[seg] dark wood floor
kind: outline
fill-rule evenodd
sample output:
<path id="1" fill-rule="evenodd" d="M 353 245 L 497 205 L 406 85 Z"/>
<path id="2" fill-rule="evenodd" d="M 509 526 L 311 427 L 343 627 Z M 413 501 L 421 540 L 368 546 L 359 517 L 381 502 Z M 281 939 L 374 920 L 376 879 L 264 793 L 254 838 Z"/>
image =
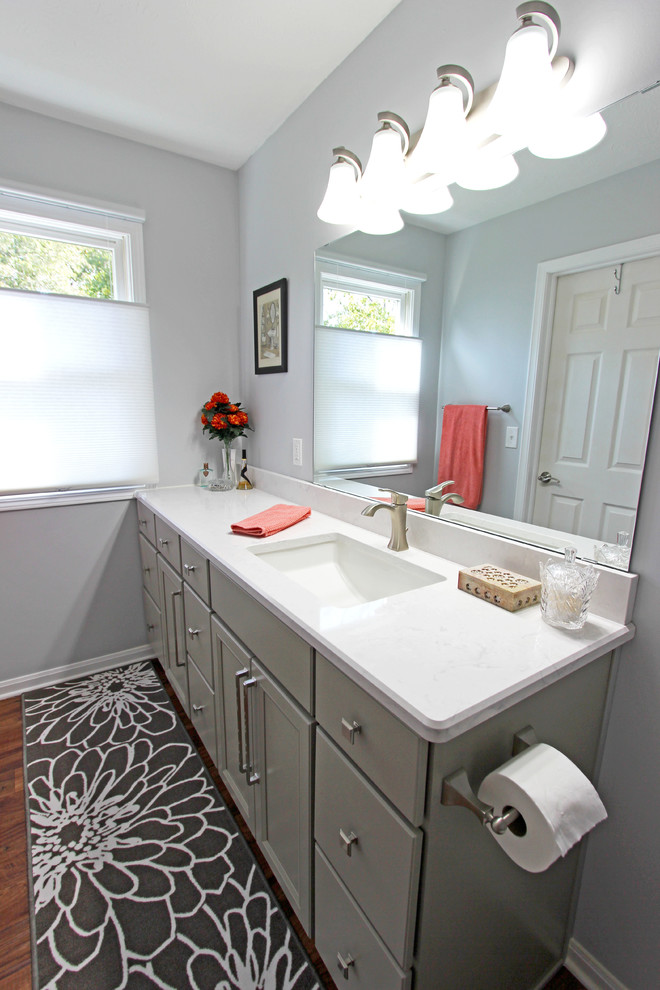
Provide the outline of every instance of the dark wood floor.
<path id="1" fill-rule="evenodd" d="M 22 727 L 20 698 L 0 700 L 0 990 L 31 990 L 30 934 L 27 875 L 27 859 L 23 773 Z M 326 990 L 338 990 L 313 945 L 308 938 L 254 841 L 252 836 L 220 778 L 206 750 L 164 676 L 159 670 L 169 694 L 225 801 L 232 811 L 286 914 L 317 968 L 321 982 Z M 566 969 L 562 969 L 546 986 L 546 990 L 585 990 L 582 986 Z"/>

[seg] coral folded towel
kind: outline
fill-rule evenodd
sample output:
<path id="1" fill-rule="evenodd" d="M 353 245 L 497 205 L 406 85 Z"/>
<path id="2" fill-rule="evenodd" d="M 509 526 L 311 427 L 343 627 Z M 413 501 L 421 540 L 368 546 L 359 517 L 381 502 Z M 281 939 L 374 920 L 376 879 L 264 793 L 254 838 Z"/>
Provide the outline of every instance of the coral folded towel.
<path id="1" fill-rule="evenodd" d="M 260 537 L 264 537 L 274 534 L 291 526 L 310 516 L 312 508 L 283 504 L 276 504 L 268 509 L 245 519 L 240 522 L 231 525 L 232 531 L 239 534 Z"/>
<path id="2" fill-rule="evenodd" d="M 451 488 L 464 497 L 464 508 L 476 509 L 481 501 L 487 421 L 487 407 L 479 405 L 446 405 L 444 409 L 439 460 L 438 483 L 452 479 L 455 483 Z"/>

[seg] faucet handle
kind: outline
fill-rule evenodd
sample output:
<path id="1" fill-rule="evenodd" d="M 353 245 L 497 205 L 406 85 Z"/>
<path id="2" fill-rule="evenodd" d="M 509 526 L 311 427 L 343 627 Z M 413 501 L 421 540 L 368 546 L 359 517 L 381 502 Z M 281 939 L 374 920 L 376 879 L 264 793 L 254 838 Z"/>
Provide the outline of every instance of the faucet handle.
<path id="1" fill-rule="evenodd" d="M 387 488 L 379 488 L 379 491 L 384 492 L 389 492 L 392 496 L 392 505 L 406 505 L 408 500 L 408 495 L 404 493 L 400 493 L 394 490 Z"/>
<path id="2" fill-rule="evenodd" d="M 425 495 L 428 497 L 435 497 L 439 495 L 445 488 L 456 483 L 452 480 L 448 480 L 441 483 L 425 491 Z"/>

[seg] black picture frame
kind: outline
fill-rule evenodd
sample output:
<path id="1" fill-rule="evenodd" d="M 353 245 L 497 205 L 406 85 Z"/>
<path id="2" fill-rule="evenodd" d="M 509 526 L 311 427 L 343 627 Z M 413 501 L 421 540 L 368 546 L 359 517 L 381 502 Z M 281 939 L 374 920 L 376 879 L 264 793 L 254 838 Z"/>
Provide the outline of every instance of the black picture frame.
<path id="1" fill-rule="evenodd" d="M 253 291 L 254 347 L 255 374 L 266 374 L 286 372 L 288 360 L 288 302 L 287 279 L 283 278 Z"/>

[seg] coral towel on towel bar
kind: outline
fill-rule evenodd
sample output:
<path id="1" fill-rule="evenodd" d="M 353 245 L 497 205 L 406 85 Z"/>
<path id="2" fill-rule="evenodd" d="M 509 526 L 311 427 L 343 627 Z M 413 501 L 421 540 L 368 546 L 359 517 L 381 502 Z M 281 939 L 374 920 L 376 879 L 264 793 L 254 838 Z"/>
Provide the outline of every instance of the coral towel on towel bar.
<path id="1" fill-rule="evenodd" d="M 464 497 L 464 508 L 476 509 L 481 501 L 486 434 L 488 413 L 486 405 L 446 405 L 444 409 L 438 472 L 438 483 L 452 479 L 456 484 L 451 488 Z"/>

